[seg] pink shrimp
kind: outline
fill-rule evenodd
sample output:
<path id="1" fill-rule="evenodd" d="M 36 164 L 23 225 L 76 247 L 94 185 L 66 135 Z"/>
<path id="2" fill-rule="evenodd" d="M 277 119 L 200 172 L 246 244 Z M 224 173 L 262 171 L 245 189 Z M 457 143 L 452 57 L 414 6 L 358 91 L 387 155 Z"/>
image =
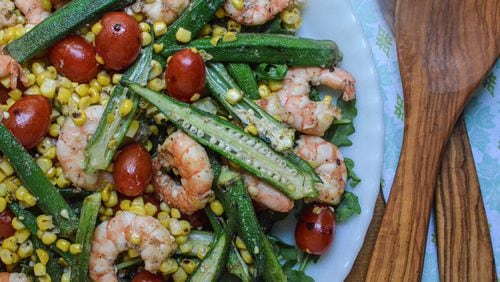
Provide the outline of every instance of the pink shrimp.
<path id="1" fill-rule="evenodd" d="M 272 210 L 280 212 L 288 212 L 292 209 L 294 205 L 294 201 L 289 198 L 281 192 L 267 183 L 253 176 L 246 173 L 242 174 L 245 186 L 251 198 L 257 202 Z"/>
<path id="2" fill-rule="evenodd" d="M 29 277 L 22 273 L 13 273 L 4 272 L 0 273 L 0 282 L 30 282 L 32 281 Z"/>
<path id="3" fill-rule="evenodd" d="M 51 14 L 43 8 L 42 4 L 42 0 L 14 0 L 16 7 L 25 15 L 28 26 L 33 26 L 38 24 L 48 17 Z"/>
<path id="4" fill-rule="evenodd" d="M 279 13 L 285 9 L 291 4 L 291 0 L 244 0 L 243 8 L 239 9 L 235 7 L 232 0 L 226 0 L 224 6 L 225 10 L 229 15 L 233 19 L 238 22 L 242 24 L 251 26 L 256 25 L 261 25 L 272 19 L 275 15 Z"/>
<path id="5" fill-rule="evenodd" d="M 347 170 L 342 156 L 339 149 L 334 145 L 320 137 L 302 135 L 297 142 L 297 146 L 295 149 L 295 153 L 305 160 L 311 163 L 315 166 L 315 171 L 324 183 L 316 183 L 315 187 L 316 187 L 319 193 L 317 200 L 331 205 L 335 205 L 339 203 L 343 194 L 347 179 Z"/>
<path id="6" fill-rule="evenodd" d="M 125 251 L 130 248 L 139 251 L 141 256 L 144 261 L 146 270 L 150 272 L 155 273 L 159 270 L 161 263 L 174 253 L 177 247 L 174 237 L 170 233 L 156 218 L 149 216 L 142 216 L 127 212 L 119 212 L 115 217 L 108 221 L 102 222 L 95 230 L 92 245 L 92 249 L 89 260 L 89 276 L 94 281 L 110 282 L 119 281 L 115 273 L 114 262 L 120 253 Z"/>
<path id="7" fill-rule="evenodd" d="M 350 74 L 340 68 L 324 69 L 316 67 L 311 67 L 307 68 L 292 68 L 288 71 L 284 81 L 284 86 L 276 93 L 277 97 L 272 96 L 258 101 L 259 105 L 272 115 L 278 117 L 284 122 L 290 125 L 300 132 L 311 135 L 322 136 L 332 123 L 334 119 L 341 119 L 341 112 L 333 105 L 323 101 L 317 102 L 309 100 L 309 94 L 311 90 L 311 85 L 324 85 L 334 89 L 343 91 L 342 99 L 346 101 L 352 100 L 355 96 L 354 79 Z"/>
<path id="8" fill-rule="evenodd" d="M 13 26 L 18 23 L 17 18 L 17 17 L 14 12 L 15 8 L 15 7 L 14 3 L 9 0 L 0 0 L 0 29 L 4 29 L 2 28 L 7 27 Z"/>
<path id="9" fill-rule="evenodd" d="M 182 131 L 176 131 L 166 139 L 164 143 L 159 148 L 157 157 L 153 161 L 153 178 L 152 183 L 157 193 L 172 207 L 180 209 L 182 213 L 190 214 L 204 207 L 212 194 L 211 186 L 214 178 L 214 174 L 209 161 L 207 153 L 203 147 Z M 172 168 L 178 171 L 181 178 L 180 183 L 176 182 L 173 178 L 162 170 Z"/>
<path id="10" fill-rule="evenodd" d="M 10 88 L 15 89 L 17 89 L 17 85 L 18 79 L 25 83 L 27 82 L 27 78 L 24 73 L 21 65 L 18 63 L 11 57 L 7 55 L 3 55 L 0 51 L 0 78 L 8 77 L 9 75 L 10 81 Z"/>

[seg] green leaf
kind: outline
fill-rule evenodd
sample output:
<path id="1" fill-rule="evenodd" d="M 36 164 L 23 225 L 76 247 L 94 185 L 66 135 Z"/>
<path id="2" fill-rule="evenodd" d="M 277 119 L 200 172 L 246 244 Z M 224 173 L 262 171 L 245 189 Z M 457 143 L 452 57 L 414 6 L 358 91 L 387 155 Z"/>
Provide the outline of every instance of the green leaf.
<path id="1" fill-rule="evenodd" d="M 270 64 L 262 63 L 263 64 L 259 64 L 255 72 L 257 80 L 259 81 L 270 80 L 283 80 L 289 68 L 285 65 Z"/>
<path id="2" fill-rule="evenodd" d="M 319 101 L 321 101 L 320 92 L 317 88 L 312 88 L 310 93 L 309 96 L 310 100 L 318 102 Z"/>
<path id="3" fill-rule="evenodd" d="M 350 183 L 350 187 L 353 188 L 358 185 L 361 181 L 361 179 L 355 174 L 354 170 L 355 164 L 353 160 L 349 158 L 344 158 L 344 162 L 346 166 L 348 175 L 347 174 L 347 178 L 351 180 Z"/>
<path id="4" fill-rule="evenodd" d="M 302 271 L 291 269 L 289 269 L 289 270 L 285 272 L 287 276 L 287 281 L 290 282 L 314 282 L 314 279 L 307 275 Z"/>
<path id="5" fill-rule="evenodd" d="M 343 196 L 342 200 L 338 207 L 336 209 L 336 219 L 338 223 L 341 223 L 347 220 L 351 217 L 356 214 L 360 214 L 361 212 L 361 208 L 358 201 L 358 197 L 354 194 L 351 192 L 346 191 Z"/>
<path id="6" fill-rule="evenodd" d="M 325 139 L 339 147 L 344 146 L 351 146 L 352 144 L 351 140 L 348 137 L 356 131 L 352 122 L 357 115 L 357 110 L 355 104 L 355 100 L 350 101 L 346 102 L 338 98 L 337 103 L 337 107 L 341 108 L 342 114 L 342 123 L 338 124 L 334 123 L 327 131 L 324 137 Z"/>

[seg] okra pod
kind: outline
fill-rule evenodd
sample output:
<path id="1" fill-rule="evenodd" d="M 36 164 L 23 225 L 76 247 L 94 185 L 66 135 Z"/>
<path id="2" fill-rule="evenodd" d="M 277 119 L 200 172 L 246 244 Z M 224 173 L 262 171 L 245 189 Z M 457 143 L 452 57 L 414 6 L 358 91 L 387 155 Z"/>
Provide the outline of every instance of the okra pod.
<path id="1" fill-rule="evenodd" d="M 260 99 L 259 91 L 256 79 L 251 68 L 248 64 L 240 63 L 229 63 L 226 67 L 229 74 L 239 87 L 245 94 L 249 98 L 253 100 Z"/>

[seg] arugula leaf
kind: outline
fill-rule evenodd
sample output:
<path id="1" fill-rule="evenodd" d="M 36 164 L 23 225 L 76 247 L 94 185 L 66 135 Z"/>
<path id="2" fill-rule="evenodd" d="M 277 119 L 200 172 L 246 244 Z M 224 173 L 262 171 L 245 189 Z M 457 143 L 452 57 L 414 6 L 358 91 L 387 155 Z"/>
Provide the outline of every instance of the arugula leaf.
<path id="1" fill-rule="evenodd" d="M 355 100 L 350 101 L 346 102 L 338 98 L 337 103 L 337 107 L 341 108 L 342 114 L 342 124 L 334 124 L 329 128 L 325 134 L 324 138 L 339 147 L 344 146 L 351 146 L 352 144 L 348 137 L 355 132 L 355 129 L 352 122 L 357 115 L 357 110 L 355 106 Z M 346 121 L 350 120 L 350 122 Z"/>
<path id="2" fill-rule="evenodd" d="M 338 223 L 341 223 L 345 221 L 351 217 L 356 214 L 360 214 L 361 212 L 361 208 L 358 201 L 358 198 L 354 193 L 346 191 L 343 196 L 342 200 L 338 207 L 336 209 L 336 219 Z"/>
<path id="3" fill-rule="evenodd" d="M 349 158 L 344 158 L 344 162 L 346 166 L 348 175 L 347 176 L 348 179 L 351 179 L 350 183 L 350 187 L 353 188 L 358 185 L 361 181 L 361 179 L 355 174 L 354 169 L 355 164 L 353 160 Z"/>
<path id="4" fill-rule="evenodd" d="M 255 72 L 257 80 L 259 81 L 268 80 L 283 80 L 288 70 L 288 69 L 287 65 L 271 64 L 261 63 L 263 64 L 259 64 Z"/>
<path id="5" fill-rule="evenodd" d="M 318 102 L 319 101 L 321 101 L 320 92 L 317 88 L 312 88 L 310 93 L 309 96 L 310 100 Z"/>
<path id="6" fill-rule="evenodd" d="M 309 276 L 304 272 L 299 270 L 290 269 L 287 271 L 285 271 L 287 277 L 287 281 L 290 282 L 314 282 L 314 279 Z"/>

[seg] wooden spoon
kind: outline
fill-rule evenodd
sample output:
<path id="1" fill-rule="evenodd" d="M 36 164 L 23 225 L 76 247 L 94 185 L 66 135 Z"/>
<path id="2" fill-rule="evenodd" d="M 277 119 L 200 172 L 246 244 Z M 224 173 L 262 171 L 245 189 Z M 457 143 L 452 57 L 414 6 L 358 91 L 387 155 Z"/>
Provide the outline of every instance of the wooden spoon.
<path id="1" fill-rule="evenodd" d="M 441 281 L 493 281 L 497 278 L 490 235 L 476 170 L 463 115 L 462 115 L 456 123 L 444 154 L 438 179 L 435 203 L 439 270 Z M 396 0 L 378 0 L 390 28 L 394 33 L 395 10 Z"/>
<path id="2" fill-rule="evenodd" d="M 377 239 L 367 275 L 367 281 L 419 281 L 421 276 L 430 211 L 432 205 L 441 156 L 456 120 L 476 88 L 499 55 L 500 15 L 500 2 L 488 0 L 423 0 L 417 1 L 399 0 L 396 5 L 396 33 L 399 61 L 405 99 L 405 128 L 402 151 L 391 194 Z"/>

